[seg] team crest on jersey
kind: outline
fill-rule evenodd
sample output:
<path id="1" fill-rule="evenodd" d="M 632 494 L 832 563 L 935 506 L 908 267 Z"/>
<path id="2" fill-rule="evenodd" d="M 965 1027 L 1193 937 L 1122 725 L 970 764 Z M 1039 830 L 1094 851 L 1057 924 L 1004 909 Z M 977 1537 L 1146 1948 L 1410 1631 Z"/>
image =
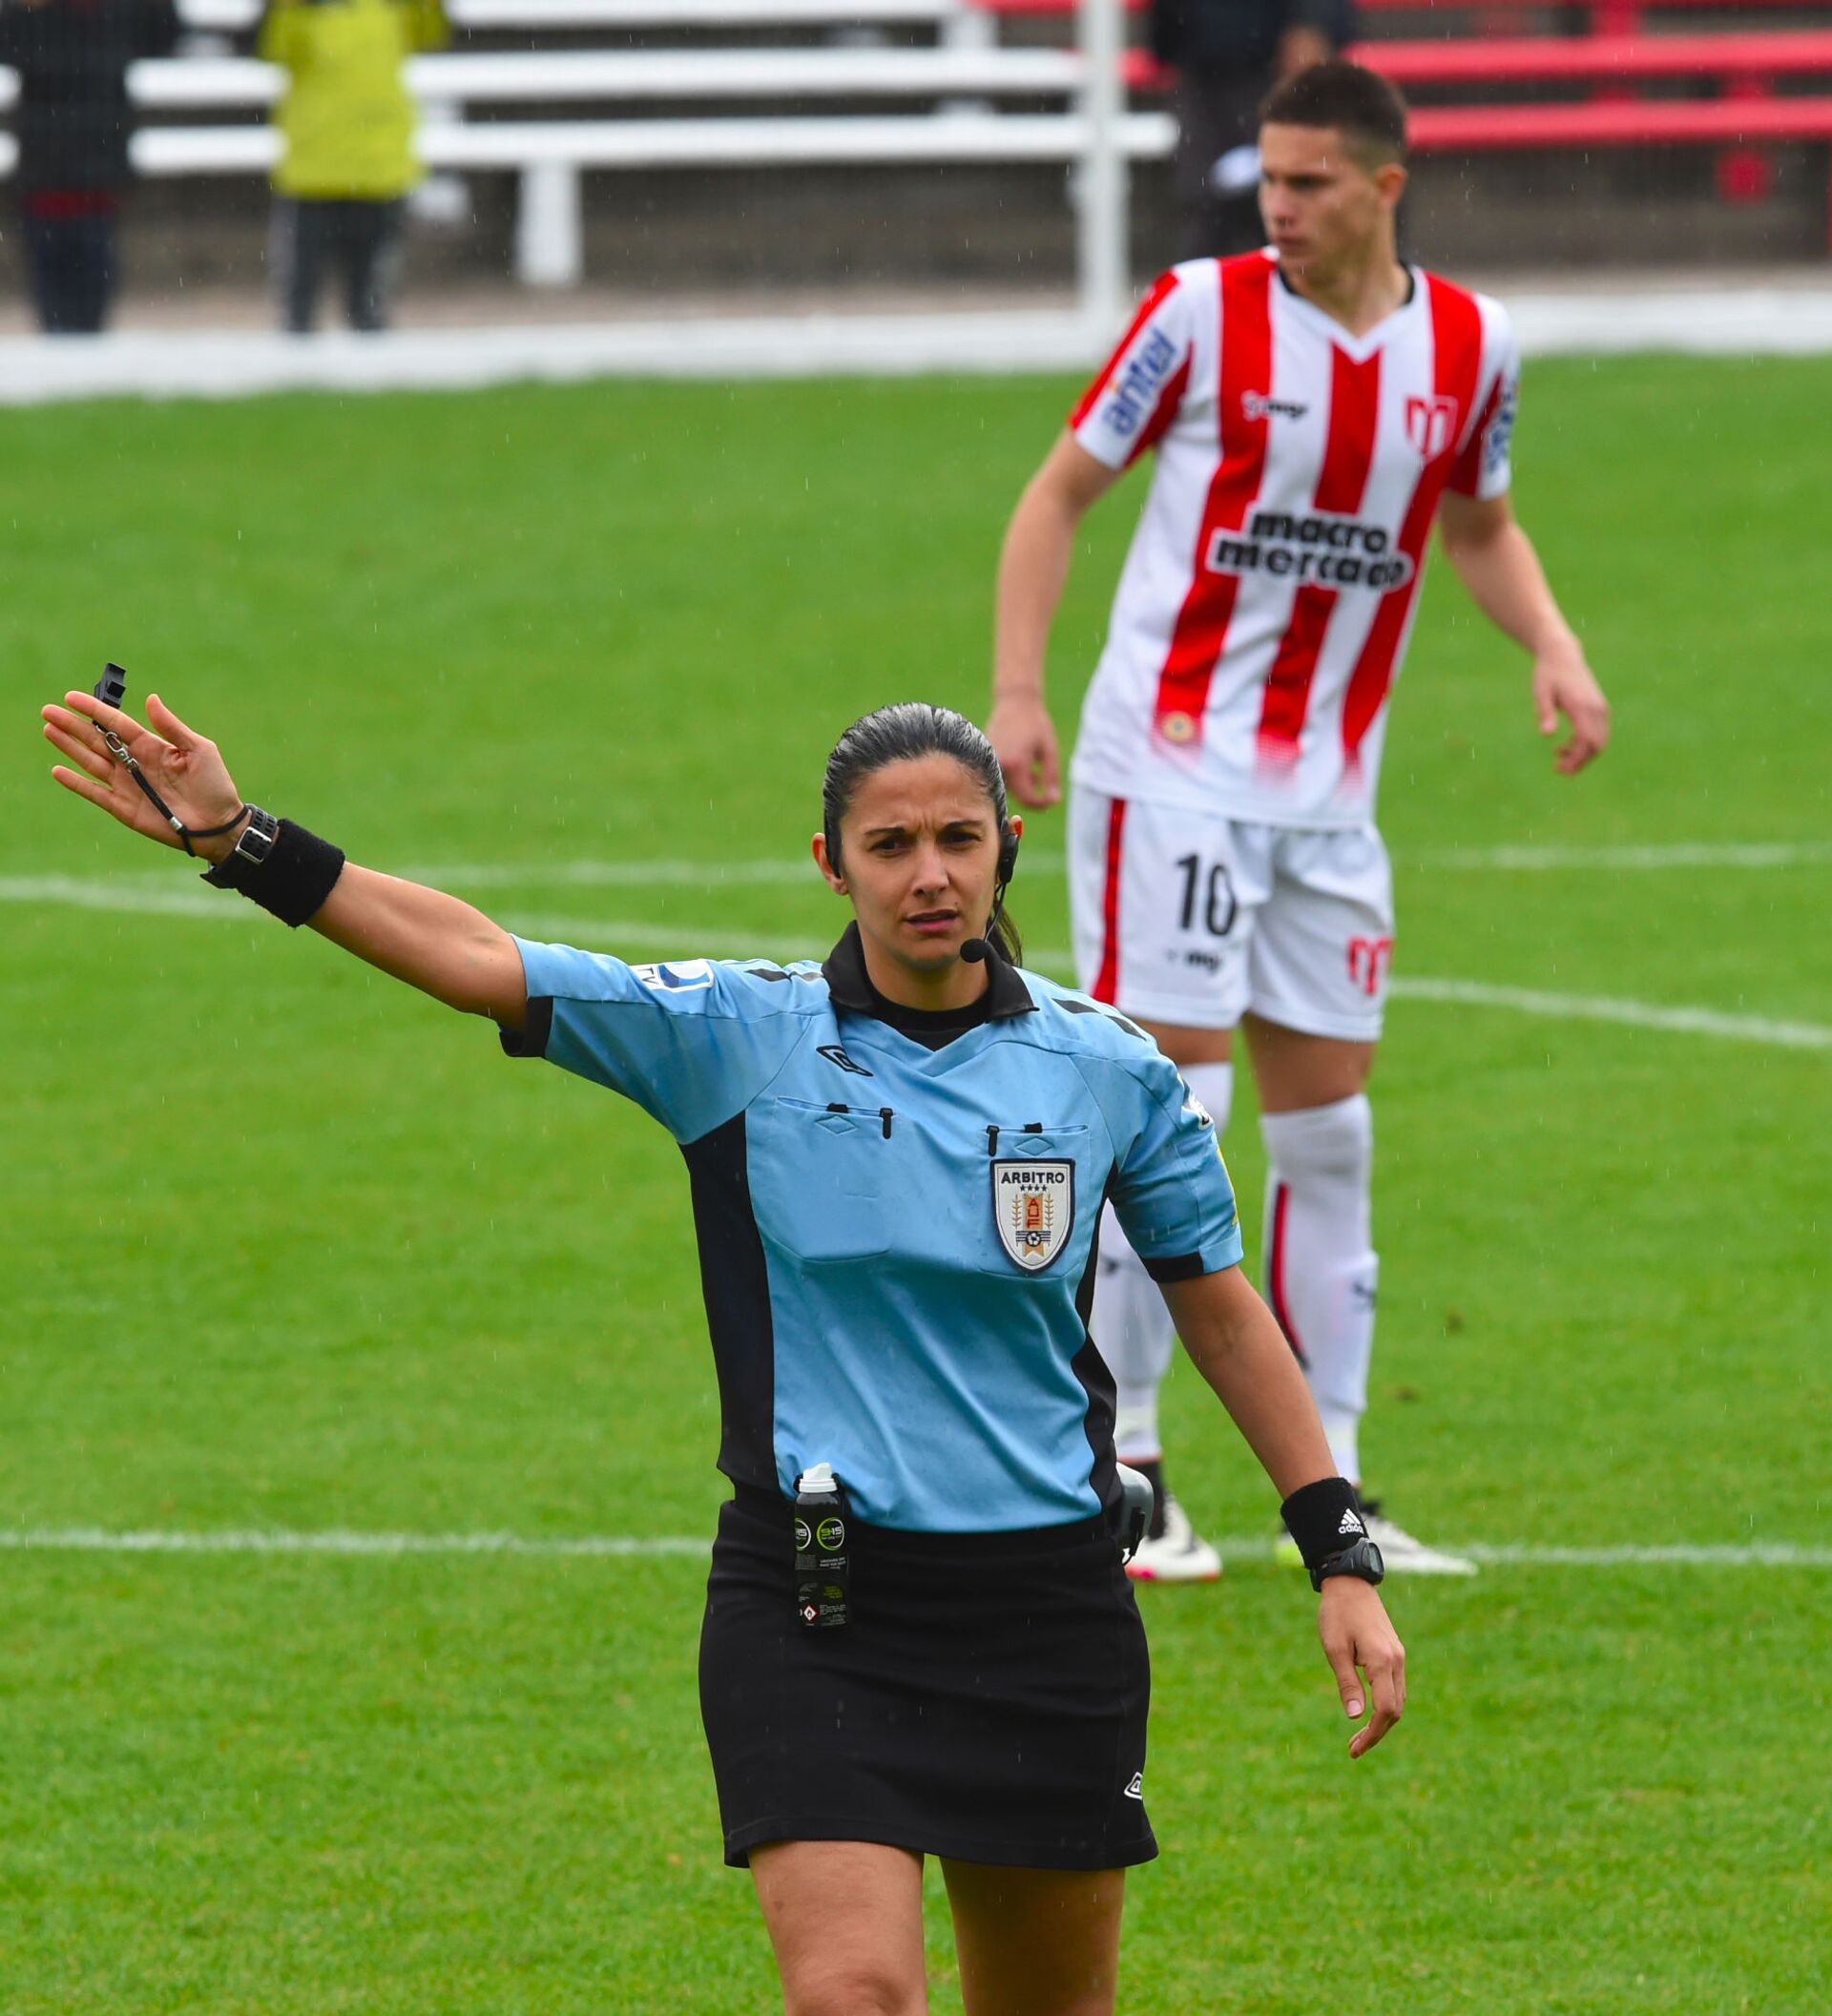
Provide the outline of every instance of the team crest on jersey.
<path id="1" fill-rule="evenodd" d="M 1409 444 L 1425 462 L 1432 462 L 1447 452 L 1454 442 L 1458 418 L 1458 405 L 1454 398 L 1445 395 L 1429 397 L 1416 396 L 1406 398 L 1405 409 L 1405 433 Z"/>
<path id="2" fill-rule="evenodd" d="M 714 973 L 710 962 L 703 958 L 680 962 L 665 962 L 635 966 L 631 969 L 637 982 L 655 991 L 684 991 L 711 987 L 714 984 Z"/>
<path id="3" fill-rule="evenodd" d="M 1069 1160 L 995 1160 L 990 1164 L 994 1220 L 1000 1240 L 1010 1257 L 1024 1271 L 1033 1272 L 1048 1266 L 1070 1238 L 1074 1216 L 1074 1164 Z"/>

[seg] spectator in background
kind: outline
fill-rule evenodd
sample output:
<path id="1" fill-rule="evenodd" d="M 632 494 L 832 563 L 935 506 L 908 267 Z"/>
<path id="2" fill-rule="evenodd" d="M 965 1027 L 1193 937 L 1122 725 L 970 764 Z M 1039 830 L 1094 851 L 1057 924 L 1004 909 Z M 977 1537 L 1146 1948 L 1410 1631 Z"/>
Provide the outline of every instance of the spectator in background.
<path id="1" fill-rule="evenodd" d="M 273 0 L 257 32 L 257 54 L 288 72 L 288 87 L 276 114 L 284 147 L 274 179 L 275 202 L 269 258 L 284 327 L 295 334 L 312 329 L 323 270 L 334 260 L 343 270 L 349 323 L 358 331 L 376 332 L 387 326 L 406 195 L 421 175 L 414 150 L 415 108 L 403 75 L 403 62 L 412 52 L 443 47 L 450 37 L 441 0 Z"/>
<path id="2" fill-rule="evenodd" d="M 1152 52 L 1176 72 L 1174 99 L 1178 133 L 1172 176 L 1178 227 L 1176 260 L 1230 256 L 1258 248 L 1263 239 L 1258 202 L 1257 134 L 1260 102 L 1280 80 L 1337 53 L 1355 35 L 1354 0 L 1151 0 Z"/>
<path id="3" fill-rule="evenodd" d="M 116 232 L 123 189 L 129 180 L 127 66 L 137 57 L 166 54 L 179 32 L 173 0 L 0 0 L 0 61 L 14 68 L 19 77 L 17 192 L 27 260 L 41 325 L 48 334 L 98 334 L 104 325 L 118 274 Z"/>

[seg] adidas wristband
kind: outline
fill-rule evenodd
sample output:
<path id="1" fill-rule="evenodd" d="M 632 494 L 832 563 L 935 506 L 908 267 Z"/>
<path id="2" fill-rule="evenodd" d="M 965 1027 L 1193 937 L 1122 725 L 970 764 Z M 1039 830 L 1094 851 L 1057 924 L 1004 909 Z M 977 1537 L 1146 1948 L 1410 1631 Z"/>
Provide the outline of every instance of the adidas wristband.
<path id="1" fill-rule="evenodd" d="M 270 847 L 258 862 L 235 852 L 201 878 L 212 885 L 235 889 L 294 929 L 309 922 L 327 900 L 346 860 L 342 850 L 294 822 L 281 820 Z"/>
<path id="2" fill-rule="evenodd" d="M 1338 1476 L 1318 1480 L 1300 1488 L 1284 1501 L 1281 1510 L 1284 1524 L 1299 1548 L 1305 1569 L 1312 1570 L 1367 1535 L 1365 1522 L 1355 1488 L 1346 1479 Z"/>

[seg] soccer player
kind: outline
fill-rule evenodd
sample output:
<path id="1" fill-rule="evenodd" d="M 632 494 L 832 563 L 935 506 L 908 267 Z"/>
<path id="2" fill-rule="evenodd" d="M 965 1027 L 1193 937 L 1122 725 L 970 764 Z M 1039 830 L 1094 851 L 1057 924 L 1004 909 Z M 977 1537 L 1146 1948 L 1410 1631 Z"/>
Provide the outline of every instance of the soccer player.
<path id="1" fill-rule="evenodd" d="M 1232 1091 L 1233 1030 L 1242 1028 L 1258 1086 L 1270 1169 L 1265 1275 L 1268 1299 L 1306 1373 L 1340 1471 L 1357 1481 L 1378 1276 L 1370 1212 L 1372 1128 L 1366 1087 L 1395 942 L 1388 857 L 1372 820 L 1387 704 L 1413 621 L 1427 536 L 1435 519 L 1449 561 L 1487 617 L 1532 655 L 1531 700 L 1542 734 L 1571 723 L 1554 767 L 1572 776 L 1606 745 L 1608 707 L 1508 500 L 1518 354 L 1501 307 L 1398 259 L 1394 217 L 1406 182 L 1405 105 L 1388 83 L 1361 67 L 1333 60 L 1289 78 L 1266 100 L 1261 123 L 1263 252 L 1182 264 L 1161 277 L 1017 505 L 1000 561 L 991 740 L 1019 800 L 1042 808 L 1059 797 L 1057 746 L 1043 690 L 1047 638 L 1083 514 L 1149 449 L 1156 459 L 1071 763 L 1070 873 L 1080 984 L 1148 1028 L 1222 1128 Z M 1161 1301 L 1115 1226 L 1108 1227 L 1091 1327 L 1119 1384 L 1118 1456 L 1154 1476 L 1161 1511 L 1133 1570 L 1143 1579 L 1210 1580 L 1220 1563 L 1163 1487 L 1156 1397 L 1174 1341 Z M 1373 1528 L 1393 1569 L 1471 1572 L 1380 1516 Z"/>

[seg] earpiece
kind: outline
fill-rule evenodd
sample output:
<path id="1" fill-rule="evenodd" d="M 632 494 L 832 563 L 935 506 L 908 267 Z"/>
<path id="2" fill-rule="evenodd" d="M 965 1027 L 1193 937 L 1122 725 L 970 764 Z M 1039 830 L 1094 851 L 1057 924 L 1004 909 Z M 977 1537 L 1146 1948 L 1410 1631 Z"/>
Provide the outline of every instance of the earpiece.
<path id="1" fill-rule="evenodd" d="M 1001 891 L 1010 882 L 1014 874 L 1021 835 L 1009 818 L 1002 824 L 996 877 L 997 884 Z"/>
<path id="2" fill-rule="evenodd" d="M 995 897 L 987 928 L 987 936 L 970 938 L 963 942 L 960 952 L 963 961 L 969 964 L 981 964 L 989 955 L 989 940 L 1002 912 L 1005 891 L 1014 873 L 1021 835 L 1009 817 L 1002 824 L 995 883 Z"/>

